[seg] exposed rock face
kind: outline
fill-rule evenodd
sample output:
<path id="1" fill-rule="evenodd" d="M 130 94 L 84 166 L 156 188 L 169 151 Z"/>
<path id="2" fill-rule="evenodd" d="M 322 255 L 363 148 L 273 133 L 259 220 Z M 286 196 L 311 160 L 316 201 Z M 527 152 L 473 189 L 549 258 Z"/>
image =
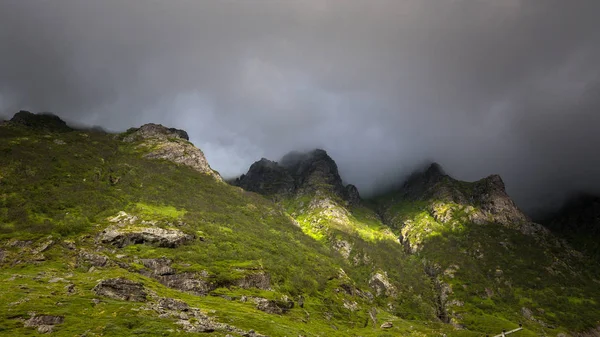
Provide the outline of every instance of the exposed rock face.
<path id="1" fill-rule="evenodd" d="M 279 163 L 265 159 L 255 162 L 250 168 L 248 173 L 238 178 L 233 184 L 249 191 L 271 196 L 289 196 L 295 194 L 304 194 L 322 191 L 329 191 L 341 199 L 351 204 L 356 204 L 360 202 L 360 196 L 357 189 L 352 185 L 344 186 L 336 164 L 330 156 L 323 150 L 317 149 L 306 153 L 293 152 L 284 156 Z"/>
<path id="2" fill-rule="evenodd" d="M 339 175 L 337 165 L 329 155 L 323 150 L 317 149 L 307 153 L 290 153 L 282 158 L 281 163 L 294 177 L 297 182 L 298 188 L 303 192 L 314 192 L 323 188 L 328 189 L 344 200 L 349 200 L 346 189 Z"/>
<path id="3" fill-rule="evenodd" d="M 359 192 L 356 186 L 352 185 L 353 184 L 348 184 L 346 187 L 346 193 L 348 197 L 348 200 L 350 203 L 355 205 L 360 203 L 361 199 Z"/>
<path id="4" fill-rule="evenodd" d="M 446 175 L 440 165 L 436 163 L 432 163 L 428 168 L 428 169 L 422 172 L 413 173 L 402 187 L 401 192 L 404 197 L 417 200 L 426 198 L 431 193 L 431 189 L 444 179 Z"/>
<path id="5" fill-rule="evenodd" d="M 170 266 L 172 261 L 168 259 L 164 258 L 157 259 L 142 259 L 141 261 L 144 266 L 150 269 L 153 275 L 158 276 L 162 276 L 175 274 L 175 270 Z"/>
<path id="6" fill-rule="evenodd" d="M 295 183 L 294 179 L 290 173 L 276 162 L 263 158 L 252 165 L 247 174 L 237 178 L 234 184 L 246 190 L 270 196 L 275 196 L 279 195 L 286 196 L 291 195 L 295 189 Z"/>
<path id="7" fill-rule="evenodd" d="M 147 301 L 146 300 L 147 293 L 146 293 L 142 284 L 123 278 L 114 278 L 100 281 L 92 290 L 98 295 L 120 300 L 139 302 Z"/>
<path id="8" fill-rule="evenodd" d="M 249 288 L 256 288 L 264 290 L 271 290 L 271 279 L 269 274 L 265 272 L 259 272 L 257 273 L 252 273 L 247 275 L 243 278 L 238 281 L 236 285 L 239 287 L 248 289 Z"/>
<path id="9" fill-rule="evenodd" d="M 206 295 L 217 287 L 206 280 L 207 275 L 203 275 L 199 273 L 185 272 L 186 273 L 173 274 L 169 274 L 156 277 L 159 282 L 168 287 L 179 290 L 191 293 L 198 295 Z"/>
<path id="10" fill-rule="evenodd" d="M 294 307 L 294 302 L 290 300 L 284 301 L 269 300 L 264 298 L 254 298 L 254 302 L 256 303 L 256 308 L 267 313 L 272 314 L 276 314 L 280 315 L 285 313 Z"/>
<path id="11" fill-rule="evenodd" d="M 16 125 L 20 125 L 35 129 L 57 132 L 66 132 L 74 130 L 68 126 L 64 121 L 57 116 L 53 114 L 49 113 L 41 113 L 35 114 L 28 111 L 22 110 L 15 114 L 10 121 L 11 124 Z"/>
<path id="12" fill-rule="evenodd" d="M 220 323 L 205 314 L 198 308 L 191 307 L 186 303 L 182 301 L 170 298 L 160 298 L 157 303 L 148 303 L 146 309 L 156 311 L 161 318 L 172 318 L 177 320 L 176 322 L 185 332 L 192 333 L 204 333 L 217 331 L 228 332 L 243 336 L 260 337 L 267 337 L 252 330 L 246 331 L 224 323 Z"/>
<path id="13" fill-rule="evenodd" d="M 118 226 L 110 226 L 103 231 L 100 235 L 100 242 L 114 245 L 120 248 L 134 244 L 147 244 L 154 245 L 159 247 L 174 248 L 179 246 L 194 239 L 194 237 L 176 229 L 166 229 L 155 227 L 143 227 L 121 228 Z"/>
<path id="14" fill-rule="evenodd" d="M 88 252 L 82 250 L 78 253 L 80 261 L 88 263 L 95 267 L 103 267 L 108 263 L 108 259 L 106 256 L 92 253 Z"/>
<path id="15" fill-rule="evenodd" d="M 386 273 L 375 273 L 371 278 L 369 282 L 370 287 L 375 290 L 377 296 L 381 296 L 383 295 L 391 297 L 395 297 L 397 294 L 397 290 L 394 286 L 389 280 Z"/>
<path id="16" fill-rule="evenodd" d="M 477 182 L 473 198 L 475 201 L 487 215 L 491 215 L 495 221 L 503 224 L 516 223 L 523 223 L 530 222 L 530 220 L 525 214 L 521 212 L 506 192 L 504 183 L 499 175 L 492 175 Z"/>
<path id="17" fill-rule="evenodd" d="M 379 327 L 382 329 L 388 329 L 393 327 L 393 323 L 391 322 L 385 322 Z"/>
<path id="18" fill-rule="evenodd" d="M 53 331 L 55 325 L 64 323 L 64 316 L 40 315 L 38 316 L 34 316 L 25 322 L 24 327 L 37 327 L 38 333 L 49 333 Z"/>
<path id="19" fill-rule="evenodd" d="M 159 124 L 150 123 L 144 125 L 139 128 L 130 129 L 127 131 L 131 134 L 124 138 L 124 141 L 131 142 L 136 140 L 145 139 L 157 138 L 161 139 L 176 138 L 180 138 L 189 141 L 189 137 L 186 131 L 178 129 L 165 127 Z"/>
<path id="20" fill-rule="evenodd" d="M 171 266 L 172 261 L 165 258 L 160 258 L 158 259 L 142 259 L 141 262 L 149 270 L 142 270 L 140 273 L 154 278 L 167 287 L 199 295 L 205 295 L 216 288 L 216 286 L 207 281 L 208 275 L 206 272 L 198 273 L 191 272 L 177 273 Z"/>
<path id="21" fill-rule="evenodd" d="M 163 309 L 170 310 L 184 311 L 189 311 L 190 309 L 189 305 L 186 303 L 180 300 L 169 298 L 161 298 L 158 303 L 159 307 Z"/>
<path id="22" fill-rule="evenodd" d="M 348 259 L 353 248 L 351 243 L 347 241 L 343 240 L 337 240 L 332 243 L 332 248 L 333 248 L 341 254 L 344 258 Z"/>
<path id="23" fill-rule="evenodd" d="M 151 159 L 162 159 L 190 167 L 199 172 L 212 176 L 219 181 L 223 180 L 218 173 L 212 170 L 202 151 L 189 142 L 188 134 L 182 130 L 165 127 L 159 124 L 146 124 L 137 129 L 132 129 L 128 130 L 128 134 L 122 139 L 126 142 L 141 142 L 140 146 L 148 148 L 149 150 L 145 157 Z"/>
<path id="24" fill-rule="evenodd" d="M 413 174 L 403 186 L 400 192 L 400 196 L 413 200 L 433 200 L 474 207 L 470 213 L 470 220 L 476 223 L 497 222 L 508 226 L 512 226 L 530 222 L 529 218 L 518 208 L 506 192 L 504 183 L 499 175 L 493 175 L 472 183 L 461 182 L 445 174 L 439 163 L 433 163 L 425 171 Z"/>

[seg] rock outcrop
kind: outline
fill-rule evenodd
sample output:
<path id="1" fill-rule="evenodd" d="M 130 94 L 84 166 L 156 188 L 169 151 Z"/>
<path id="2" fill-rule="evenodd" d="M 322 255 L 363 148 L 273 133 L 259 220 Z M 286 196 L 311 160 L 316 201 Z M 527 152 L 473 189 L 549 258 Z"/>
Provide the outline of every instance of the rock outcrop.
<path id="1" fill-rule="evenodd" d="M 276 162 L 264 158 L 252 164 L 247 174 L 243 175 L 236 179 L 234 184 L 246 190 L 269 196 L 289 196 L 295 191 L 296 185 L 294 178 L 287 170 Z"/>
<path id="2" fill-rule="evenodd" d="M 120 248 L 134 244 L 147 244 L 154 245 L 159 247 L 174 248 L 179 246 L 194 239 L 193 236 L 176 229 L 165 229 L 157 227 L 137 227 L 121 228 L 117 226 L 110 226 L 103 231 L 100 235 L 100 240 L 102 243 L 111 244 Z"/>
<path id="3" fill-rule="evenodd" d="M 220 181 L 222 180 L 221 176 L 211 168 L 202 151 L 189 142 L 189 137 L 186 131 L 173 128 L 168 128 L 159 124 L 154 124 L 150 123 L 137 128 L 129 129 L 123 137 L 123 141 L 132 143 L 137 142 L 139 147 L 147 150 L 145 157 L 151 159 L 161 159 L 170 161 L 177 164 L 187 166 L 197 171 L 211 176 Z"/>
<path id="4" fill-rule="evenodd" d="M 143 275 L 149 276 L 157 280 L 162 284 L 170 288 L 198 295 L 205 295 L 217 288 L 217 286 L 208 281 L 209 275 L 205 272 L 187 272 L 177 273 L 171 266 L 172 261 L 170 259 L 162 258 L 156 259 L 143 259 L 140 261 L 145 268 L 139 272 Z"/>
<path id="5" fill-rule="evenodd" d="M 142 302 L 146 301 L 147 294 L 142 284 L 134 281 L 123 278 L 113 278 L 100 281 L 92 290 L 99 296 L 102 296 L 114 299 L 137 302 Z"/>
<path id="6" fill-rule="evenodd" d="M 191 307 L 185 302 L 171 298 L 161 298 L 156 302 L 148 303 L 145 308 L 156 312 L 162 318 L 172 318 L 176 320 L 176 324 L 180 326 L 182 330 L 188 333 L 208 333 L 216 331 L 231 333 L 242 336 L 255 337 L 267 337 L 252 330 L 246 331 L 228 324 L 218 322 L 213 318 L 202 312 L 199 308 Z M 226 336 L 232 336 L 228 334 Z"/>
<path id="7" fill-rule="evenodd" d="M 317 149 L 306 153 L 292 152 L 284 156 L 279 163 L 264 158 L 254 163 L 247 172 L 232 183 L 247 190 L 276 198 L 315 193 L 330 193 L 350 204 L 360 204 L 360 196 L 355 186 L 351 185 L 344 185 L 338 171 L 337 163 L 323 150 Z"/>
<path id="8" fill-rule="evenodd" d="M 168 128 L 159 124 L 150 123 L 143 125 L 139 128 L 133 128 L 128 130 L 127 133 L 128 135 L 123 140 L 127 142 L 132 142 L 137 140 L 152 139 L 161 139 L 166 140 L 170 138 L 179 138 L 184 140 L 189 141 L 189 137 L 186 131 L 174 128 Z"/>
<path id="9" fill-rule="evenodd" d="M 9 123 L 13 125 L 19 125 L 28 127 L 33 129 L 49 131 L 54 132 L 66 132 L 74 130 L 68 126 L 64 121 L 57 116 L 53 114 L 49 113 L 39 113 L 35 114 L 28 111 L 21 110 L 12 117 Z"/>
<path id="10" fill-rule="evenodd" d="M 78 263 L 79 265 L 84 264 L 84 263 L 89 264 L 95 267 L 104 267 L 108 262 L 109 261 L 107 257 L 103 255 L 92 253 L 82 250 L 81 250 L 78 255 Z"/>
<path id="11" fill-rule="evenodd" d="M 167 287 L 191 293 L 197 295 L 206 295 L 217 287 L 207 280 L 208 274 L 189 272 L 182 272 L 184 273 L 160 275 L 155 277 L 158 281 Z"/>
<path id="12" fill-rule="evenodd" d="M 236 286 L 247 289 L 251 288 L 255 288 L 263 290 L 271 290 L 271 278 L 269 274 L 265 272 L 257 272 L 251 273 L 246 275 L 240 279 L 236 282 Z"/>
<path id="13" fill-rule="evenodd" d="M 399 192 L 400 197 L 410 200 L 431 201 L 431 200 L 473 207 L 473 211 L 468 213 L 471 221 L 477 223 L 494 222 L 509 226 L 517 226 L 531 221 L 516 205 L 506 192 L 504 183 L 499 175 L 492 175 L 478 181 L 470 183 L 457 180 L 447 175 L 439 164 L 433 163 L 424 171 L 413 174 L 404 184 Z"/>
<path id="14" fill-rule="evenodd" d="M 50 333 L 54 331 L 55 325 L 61 324 L 65 321 L 63 316 L 46 315 L 35 315 L 23 323 L 25 327 L 32 327 L 37 328 L 38 333 Z"/>
<path id="15" fill-rule="evenodd" d="M 390 297 L 395 297 L 397 294 L 397 290 L 393 284 L 389 280 L 385 272 L 379 272 L 374 274 L 371 278 L 369 282 L 369 286 L 376 292 L 376 296 L 380 296 L 384 295 Z"/>
<path id="16" fill-rule="evenodd" d="M 257 309 L 270 314 L 274 314 L 281 315 L 289 311 L 294 306 L 294 302 L 290 300 L 283 300 L 279 301 L 275 300 L 270 300 L 263 298 L 255 298 L 253 299 L 256 304 Z"/>

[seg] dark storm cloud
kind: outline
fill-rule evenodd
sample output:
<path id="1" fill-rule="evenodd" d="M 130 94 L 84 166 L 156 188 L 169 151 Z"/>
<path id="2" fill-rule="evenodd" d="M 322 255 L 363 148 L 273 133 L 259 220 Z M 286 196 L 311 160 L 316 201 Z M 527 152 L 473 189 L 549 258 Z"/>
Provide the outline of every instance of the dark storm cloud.
<path id="1" fill-rule="evenodd" d="M 477 179 L 492 173 L 500 173 L 519 203 L 531 209 L 577 190 L 600 191 L 600 157 L 596 148 L 600 141 L 600 27 L 600 1 L 514 0 L 246 1 L 167 1 L 5 0 L 0 3 L 0 114 L 7 115 L 19 109 L 56 112 L 68 120 L 118 130 L 148 122 L 157 122 L 186 129 L 195 143 L 204 150 L 212 166 L 227 176 L 237 175 L 262 156 L 277 159 L 290 150 L 323 147 L 335 158 L 345 179 L 367 192 L 385 185 L 430 159 L 440 162 L 450 174 L 462 179 Z"/>

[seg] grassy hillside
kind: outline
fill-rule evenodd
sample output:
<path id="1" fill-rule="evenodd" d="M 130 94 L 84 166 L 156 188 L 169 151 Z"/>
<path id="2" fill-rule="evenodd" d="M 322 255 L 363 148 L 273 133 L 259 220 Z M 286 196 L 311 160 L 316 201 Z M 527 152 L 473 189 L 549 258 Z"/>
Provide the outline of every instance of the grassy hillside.
<path id="1" fill-rule="evenodd" d="M 539 334 L 553 335 L 562 330 L 573 331 L 583 331 L 597 327 L 600 317 L 599 265 L 575 250 L 541 226 L 527 221 L 503 223 L 502 219 L 511 218 L 517 210 L 511 207 L 499 211 L 494 215 L 481 211 L 484 206 L 475 194 L 482 193 L 489 195 L 498 192 L 486 190 L 490 177 L 474 183 L 459 182 L 447 176 L 431 187 L 430 193 L 424 193 L 418 198 L 401 191 L 380 197 L 374 201 L 388 224 L 399 235 L 406 249 L 426 262 L 428 273 L 434 277 L 445 290 L 444 304 L 448 313 L 448 319 L 470 330 L 478 330 L 484 327 L 511 328 L 520 322 L 526 328 Z M 453 193 L 436 193 L 440 190 Z M 457 203 L 457 198 L 465 201 Z"/>
<path id="2" fill-rule="evenodd" d="M 491 334 L 523 325 L 522 336 L 552 335 L 594 329 L 600 322 L 600 300 L 598 262 L 589 259 L 539 225 L 531 222 L 518 209 L 506 194 L 501 179 L 495 175 L 474 183 L 457 181 L 444 174 L 438 165 L 434 165 L 426 172 L 415 174 L 400 190 L 357 204 L 351 204 L 341 196 L 333 178 L 323 172 L 336 172 L 335 168 L 323 168 L 320 158 L 314 163 L 301 165 L 318 167 L 309 177 L 301 177 L 300 181 L 312 181 L 310 186 L 300 184 L 292 196 L 284 197 L 282 203 L 290 215 L 296 219 L 305 233 L 338 251 L 353 267 L 346 272 L 376 294 L 378 290 L 377 275 L 384 275 L 386 283 L 378 302 L 400 318 L 443 322 L 455 328 L 450 334 Z"/>
<path id="3" fill-rule="evenodd" d="M 338 184 L 337 170 L 330 170 L 331 158 L 313 167 L 307 185 L 292 193 L 288 184 L 275 203 L 264 197 L 227 184 L 207 165 L 201 152 L 187 141 L 185 132 L 153 126 L 118 134 L 70 129 L 52 117 L 39 119 L 24 115 L 25 122 L 0 124 L 0 317 L 0 335 L 32 336 L 47 332 L 57 336 L 172 336 L 201 332 L 210 336 L 482 336 L 525 324 L 521 336 L 554 335 L 593 328 L 600 318 L 597 267 L 548 233 L 532 225 L 504 223 L 515 217 L 484 213 L 486 203 L 473 196 L 485 193 L 487 181 L 482 186 L 447 180 L 442 193 L 394 193 L 369 201 L 357 201 L 357 193 Z"/>
<path id="4" fill-rule="evenodd" d="M 165 160 L 149 159 L 145 156 L 150 150 L 143 141 L 123 142 L 125 135 L 5 124 L 0 127 L 0 296 L 0 335 L 38 335 L 49 326 L 56 336 L 180 335 L 193 325 L 205 327 L 214 336 L 263 334 L 273 336 L 383 336 L 387 333 L 421 336 L 438 330 L 444 332 L 449 329 L 441 324 L 403 320 L 362 293 L 355 281 L 345 274 L 353 267 L 337 252 L 303 232 L 281 208 L 260 196 L 226 184 L 211 176 Z M 146 300 L 139 302 L 99 295 L 94 289 L 102 280 L 124 278 L 142 285 Z M 193 238 L 174 246 L 132 237 L 148 229 Z M 170 311 L 158 305 L 163 298 L 180 299 L 200 312 L 192 316 L 190 309 Z M 116 230 L 130 241 L 106 241 L 106 234 Z M 58 317 L 54 324 L 37 324 L 47 316 Z M 378 326 L 387 321 L 393 322 L 394 328 L 383 330 Z M 163 139 L 164 142 L 187 142 L 181 139 Z M 157 269 L 155 264 L 169 264 Z"/>

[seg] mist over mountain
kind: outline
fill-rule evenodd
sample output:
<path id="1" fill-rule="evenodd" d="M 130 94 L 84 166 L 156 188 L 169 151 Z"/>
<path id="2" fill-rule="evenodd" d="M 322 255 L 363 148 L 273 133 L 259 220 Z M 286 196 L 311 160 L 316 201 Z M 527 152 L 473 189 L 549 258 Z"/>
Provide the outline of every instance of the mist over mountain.
<path id="1" fill-rule="evenodd" d="M 238 176 L 260 157 L 278 159 L 291 150 L 325 149 L 335 159 L 345 183 L 355 184 L 365 197 L 400 181 L 413 170 L 432 160 L 441 163 L 449 175 L 464 180 L 477 180 L 494 173 L 502 175 L 508 192 L 527 212 L 554 205 L 574 192 L 600 193 L 600 158 L 595 145 L 600 143 L 600 69 L 597 61 L 600 57 L 600 2 L 593 0 L 422 1 L 343 1 L 263 2 L 117 1 L 87 2 L 75 0 L 29 1 L 5 1 L 0 4 L 0 116 L 11 116 L 20 109 L 55 112 L 72 124 L 98 126 L 114 132 L 151 122 L 185 129 L 194 143 L 203 150 L 212 166 L 226 178 Z"/>
<path id="2" fill-rule="evenodd" d="M 598 254 L 599 199 L 586 197 L 561 210 L 544 227 L 525 215 L 508 195 L 503 179 L 496 173 L 470 183 L 453 178 L 437 162 L 411 174 L 402 185 L 374 198 L 362 198 L 356 186 L 344 183 L 335 160 L 324 149 L 289 153 L 277 162 L 263 158 L 251 165 L 246 174 L 228 183 L 210 165 L 202 150 L 190 142 L 188 131 L 151 122 L 116 134 L 93 128 L 79 129 L 68 125 L 56 114 L 19 111 L 8 121 L 0 122 L 0 283 L 1 311 L 9 313 L 0 317 L 0 331 L 29 336 L 35 330 L 58 337 L 79 334 L 128 336 L 151 335 L 162 336 L 201 332 L 211 336 L 265 337 L 270 336 L 479 336 L 504 331 L 525 336 L 597 336 L 600 305 Z"/>

